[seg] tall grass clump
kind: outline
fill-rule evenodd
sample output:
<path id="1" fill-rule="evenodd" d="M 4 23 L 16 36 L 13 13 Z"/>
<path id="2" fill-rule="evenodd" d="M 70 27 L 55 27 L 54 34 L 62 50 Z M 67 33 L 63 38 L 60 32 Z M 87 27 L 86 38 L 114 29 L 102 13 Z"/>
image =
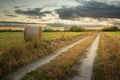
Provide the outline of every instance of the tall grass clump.
<path id="1" fill-rule="evenodd" d="M 5 75 L 3 74 L 7 73 L 13 69 L 15 69 L 23 64 L 23 62 L 27 61 L 25 62 L 29 61 L 29 59 L 30 55 L 28 50 L 26 49 L 24 44 L 19 44 L 19 45 L 16 43 L 14 43 L 12 44 L 4 50 L 4 51 L 0 57 L 0 75 Z"/>

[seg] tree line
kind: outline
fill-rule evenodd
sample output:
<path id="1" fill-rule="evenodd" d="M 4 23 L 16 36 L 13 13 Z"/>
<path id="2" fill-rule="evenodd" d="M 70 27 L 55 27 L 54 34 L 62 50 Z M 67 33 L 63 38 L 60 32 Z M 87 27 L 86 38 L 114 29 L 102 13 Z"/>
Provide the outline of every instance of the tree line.
<path id="1" fill-rule="evenodd" d="M 84 27 L 76 26 L 71 26 L 68 30 L 64 30 L 64 32 L 83 32 L 96 31 L 101 31 L 105 32 L 114 31 L 120 31 L 120 28 L 116 26 L 108 27 L 104 28 L 100 30 L 86 29 L 82 28 Z M 10 30 L 0 30 L 0 32 L 23 32 L 23 30 L 14 30 L 8 29 Z M 48 29 L 44 29 L 43 32 L 63 32 L 59 30 Z"/>

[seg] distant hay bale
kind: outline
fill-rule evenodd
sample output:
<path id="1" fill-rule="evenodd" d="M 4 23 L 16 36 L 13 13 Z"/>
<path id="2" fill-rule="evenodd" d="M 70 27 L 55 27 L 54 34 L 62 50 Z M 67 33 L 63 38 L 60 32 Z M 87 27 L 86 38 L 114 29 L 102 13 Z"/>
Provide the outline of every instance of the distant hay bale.
<path id="1" fill-rule="evenodd" d="M 24 38 L 26 42 L 31 41 L 41 41 L 42 39 L 42 27 L 26 27 L 24 31 Z"/>

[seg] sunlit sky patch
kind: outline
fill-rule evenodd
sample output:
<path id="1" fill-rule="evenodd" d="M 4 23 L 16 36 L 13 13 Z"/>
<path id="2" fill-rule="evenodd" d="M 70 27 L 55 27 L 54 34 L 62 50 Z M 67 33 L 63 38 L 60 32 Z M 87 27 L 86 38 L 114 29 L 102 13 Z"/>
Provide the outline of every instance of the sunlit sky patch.
<path id="1" fill-rule="evenodd" d="M 23 22 L 27 22 L 44 23 L 58 23 L 71 24 L 75 24 L 84 25 L 82 24 L 91 25 L 110 25 L 120 23 L 120 0 L 0 0 L 0 21 L 6 21 Z"/>

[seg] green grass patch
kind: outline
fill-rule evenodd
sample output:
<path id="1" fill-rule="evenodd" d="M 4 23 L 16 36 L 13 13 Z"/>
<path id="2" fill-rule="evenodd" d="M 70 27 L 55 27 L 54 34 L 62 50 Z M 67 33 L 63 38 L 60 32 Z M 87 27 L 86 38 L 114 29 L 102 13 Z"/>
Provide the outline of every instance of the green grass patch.
<path id="1" fill-rule="evenodd" d="M 94 71 L 93 80 L 105 80 L 104 77 L 104 73 L 103 66 L 101 62 L 102 62 L 102 58 L 100 54 L 98 54 L 96 58 L 96 62 L 95 63 L 93 73 Z"/>
<path id="2" fill-rule="evenodd" d="M 98 53 L 95 59 L 95 61 L 93 69 L 93 78 L 91 79 L 96 80 L 105 80 L 104 77 L 104 73 L 102 61 L 101 49 L 101 45 L 102 45 L 99 40 L 99 45 L 97 53 Z M 101 41 L 101 38 L 100 39 Z"/>
<path id="3" fill-rule="evenodd" d="M 10 45 L 8 44 L 14 43 L 12 42 L 16 42 L 18 44 L 24 43 L 24 33 L 22 32 L 0 32 L 0 48 L 5 48 L 5 47 Z M 43 36 L 44 40 L 48 40 L 46 41 L 50 40 L 49 41 L 63 38 L 67 38 L 82 34 L 83 34 L 85 33 L 75 32 L 44 32 Z"/>
<path id="4" fill-rule="evenodd" d="M 116 36 L 120 36 L 120 32 L 105 32 L 109 35 Z"/>

